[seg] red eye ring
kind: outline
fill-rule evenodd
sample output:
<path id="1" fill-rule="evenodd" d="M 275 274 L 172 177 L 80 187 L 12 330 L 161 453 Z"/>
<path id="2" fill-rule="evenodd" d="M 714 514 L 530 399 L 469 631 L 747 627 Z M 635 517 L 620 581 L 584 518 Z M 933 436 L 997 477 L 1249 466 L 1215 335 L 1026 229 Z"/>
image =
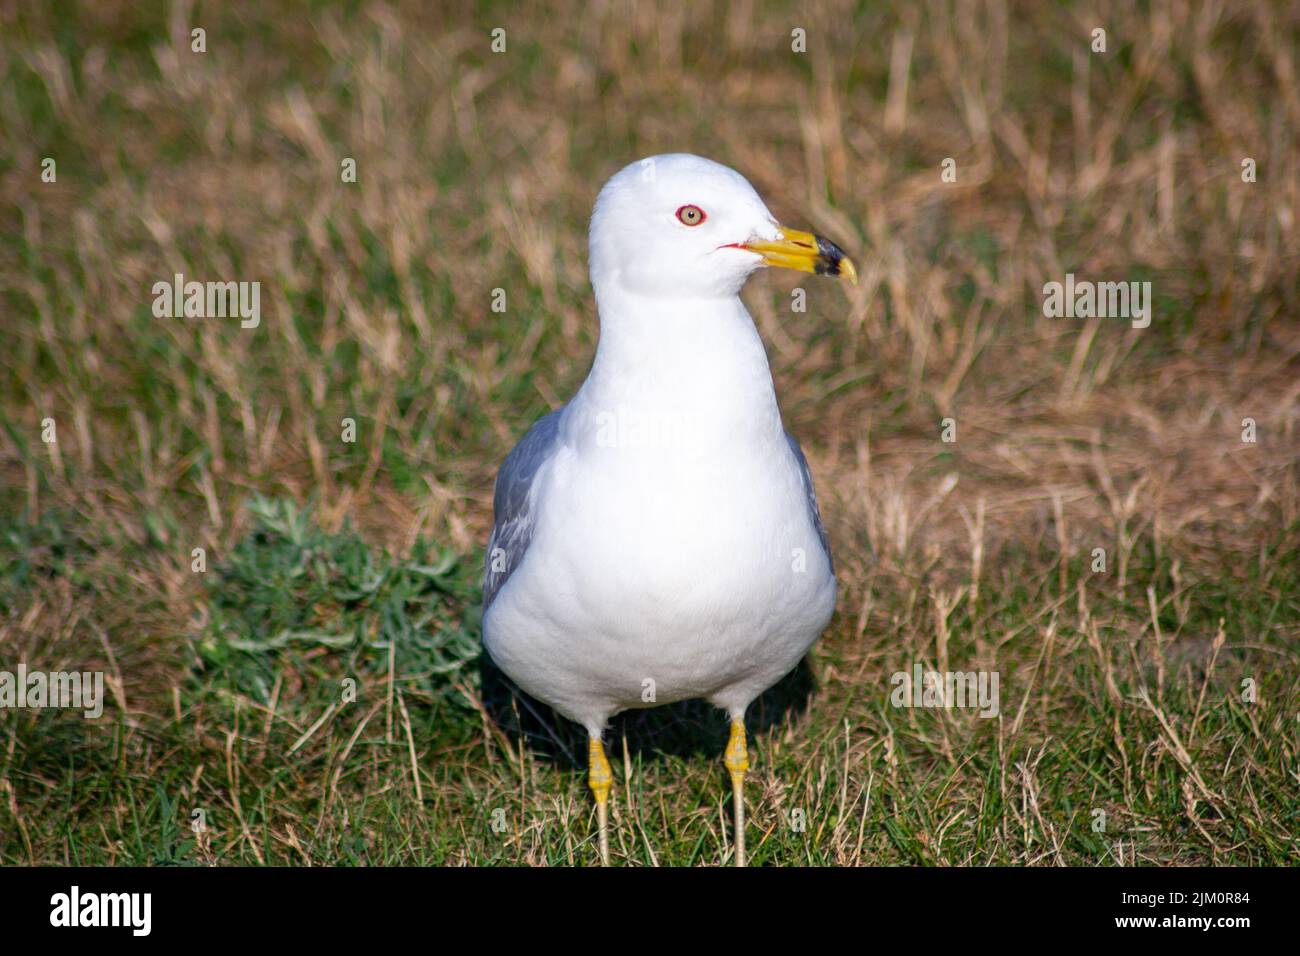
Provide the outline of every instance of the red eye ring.
<path id="1" fill-rule="evenodd" d="M 685 225 L 689 227 L 694 227 L 703 223 L 707 218 L 707 214 L 699 207 L 692 204 L 687 204 L 680 207 L 676 210 L 676 218 Z"/>

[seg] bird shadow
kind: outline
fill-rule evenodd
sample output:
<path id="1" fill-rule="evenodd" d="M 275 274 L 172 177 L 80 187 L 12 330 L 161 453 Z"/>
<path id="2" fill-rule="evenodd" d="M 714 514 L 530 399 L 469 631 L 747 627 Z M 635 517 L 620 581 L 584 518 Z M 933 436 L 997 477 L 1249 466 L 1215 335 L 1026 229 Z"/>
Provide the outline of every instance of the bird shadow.
<path id="1" fill-rule="evenodd" d="M 624 738 L 630 756 L 648 762 L 670 757 L 688 758 L 702 756 L 716 757 L 722 753 L 729 737 L 729 723 L 724 712 L 703 700 L 691 700 L 649 708 L 626 711 L 612 718 L 606 740 L 616 742 L 610 755 L 621 754 Z M 582 768 L 587 764 L 587 735 L 585 729 L 517 687 L 484 653 L 479 660 L 481 699 L 489 718 L 511 741 L 523 740 L 532 754 L 548 762 Z M 751 734 L 763 732 L 806 711 L 817 684 L 806 656 L 788 675 L 754 701 L 746 712 L 746 727 Z"/>

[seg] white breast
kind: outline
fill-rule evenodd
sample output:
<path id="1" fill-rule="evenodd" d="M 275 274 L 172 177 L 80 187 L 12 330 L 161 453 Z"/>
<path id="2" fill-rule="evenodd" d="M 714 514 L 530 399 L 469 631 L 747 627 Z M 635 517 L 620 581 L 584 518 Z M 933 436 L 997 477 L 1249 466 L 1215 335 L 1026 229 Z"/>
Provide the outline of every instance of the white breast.
<path id="1" fill-rule="evenodd" d="M 485 621 L 485 640 L 494 659 L 522 688 L 598 733 L 610 715 L 624 709 L 704 696 L 734 713 L 795 666 L 829 620 L 835 601 L 835 582 L 810 516 L 800 468 L 786 441 L 762 347 L 737 299 L 738 312 L 695 318 L 716 323 L 699 336 L 665 335 L 660 340 L 697 345 L 683 354 L 644 356 L 628 370 L 626 355 L 618 354 L 624 370 L 609 377 L 599 358 L 587 382 L 564 413 L 560 430 L 566 446 L 536 477 L 536 523 L 526 556 L 497 596 Z"/>

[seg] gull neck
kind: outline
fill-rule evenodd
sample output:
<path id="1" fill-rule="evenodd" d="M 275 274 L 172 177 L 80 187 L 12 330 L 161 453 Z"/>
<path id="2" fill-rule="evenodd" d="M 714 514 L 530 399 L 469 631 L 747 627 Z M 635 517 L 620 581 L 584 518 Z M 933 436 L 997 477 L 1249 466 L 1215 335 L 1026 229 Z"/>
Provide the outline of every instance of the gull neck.
<path id="1" fill-rule="evenodd" d="M 738 296 L 699 298 L 646 297 L 604 283 L 596 289 L 600 323 L 600 335 L 593 366 L 577 397 L 589 413 L 599 414 L 603 409 L 651 415 L 674 409 L 694 423 L 711 442 L 759 436 L 771 440 L 783 432 L 766 352 L 752 319 Z"/>

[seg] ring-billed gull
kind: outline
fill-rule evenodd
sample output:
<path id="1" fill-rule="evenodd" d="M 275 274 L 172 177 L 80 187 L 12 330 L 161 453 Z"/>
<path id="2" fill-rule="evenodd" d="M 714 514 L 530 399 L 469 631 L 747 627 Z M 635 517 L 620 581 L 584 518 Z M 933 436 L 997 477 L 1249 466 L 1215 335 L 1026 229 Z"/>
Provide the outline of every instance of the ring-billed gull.
<path id="1" fill-rule="evenodd" d="M 612 776 L 601 739 L 609 717 L 628 709 L 703 697 L 726 711 L 732 724 L 724 761 L 733 782 L 735 863 L 745 865 L 743 781 L 748 765 L 744 718 L 748 704 L 792 670 L 829 622 L 837 596 L 832 561 L 805 456 L 783 426 L 763 345 L 738 293 L 750 274 L 765 264 L 857 280 L 853 262 L 829 239 L 779 226 L 747 179 L 728 167 L 691 155 L 673 153 L 632 163 L 611 178 L 597 198 L 589 235 L 590 274 L 601 325 L 592 371 L 570 402 L 536 422 L 505 460 L 497 477 L 485 580 L 483 638 L 491 658 L 521 688 L 585 727 L 589 735 L 589 785 L 596 799 L 601 861 L 609 862 L 607 808 Z"/>

